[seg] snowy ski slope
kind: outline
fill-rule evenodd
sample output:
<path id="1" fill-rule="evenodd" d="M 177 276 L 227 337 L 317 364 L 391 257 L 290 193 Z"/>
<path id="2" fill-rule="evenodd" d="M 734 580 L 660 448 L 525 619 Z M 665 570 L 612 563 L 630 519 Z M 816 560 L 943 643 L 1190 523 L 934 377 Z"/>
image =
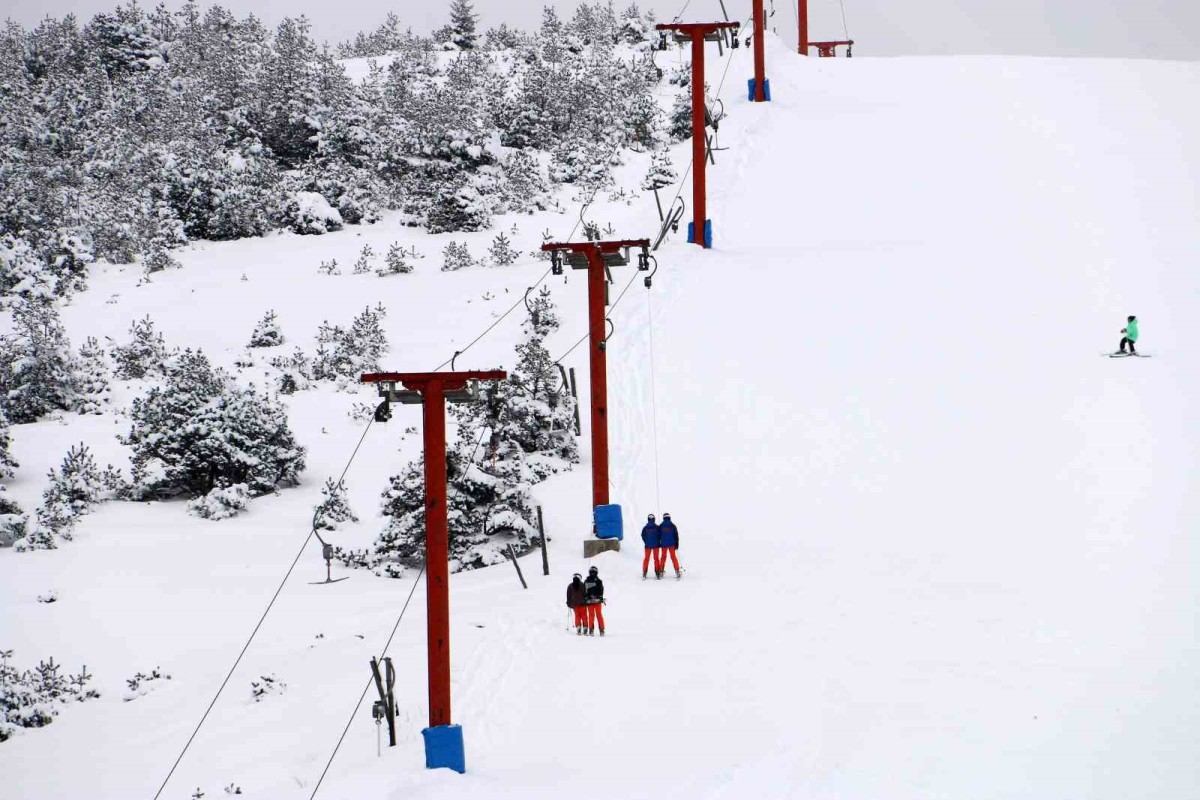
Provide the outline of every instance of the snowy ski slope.
<path id="1" fill-rule="evenodd" d="M 631 270 L 616 271 L 615 333 L 609 352 L 614 498 L 625 505 L 629 548 L 595 559 L 607 584 L 609 637 L 581 640 L 568 632 L 563 594 L 588 529 L 588 465 L 538 487 L 552 537 L 550 578 L 528 557 L 526 592 L 506 565 L 452 578 L 454 719 L 465 727 L 468 774 L 424 770 L 420 729 L 425 723 L 424 595 L 420 585 L 390 650 L 398 669 L 400 746 L 377 759 L 368 696 L 317 795 L 322 798 L 678 798 L 1187 800 L 1199 785 L 1200 590 L 1196 589 L 1200 388 L 1191 351 L 1199 339 L 1200 65 L 1168 62 L 975 58 L 803 60 L 772 43 L 767 65 L 775 102 L 755 107 L 744 100 L 750 53 L 737 50 L 722 93 L 728 114 L 709 184 L 716 250 L 704 253 L 672 236 L 649 294 Z M 292 424 L 310 452 L 304 487 L 255 501 L 245 516 L 215 524 L 185 516 L 181 504 L 105 505 L 83 521 L 76 541 L 53 553 L 0 553 L 0 644 L 25 664 L 50 655 L 72 669 L 85 662 L 105 696 L 0 746 L 1 796 L 34 800 L 153 797 L 304 539 L 323 478 L 339 473 L 362 429 L 343 413 L 361 397 L 321 390 L 292 397 Z M 192 247 L 182 270 L 135 288 L 137 275 L 111 267 L 63 315 L 75 342 L 90 334 L 123 338 L 130 321 L 151 312 L 171 344 L 198 345 L 230 365 L 267 307 L 276 308 L 289 344 L 307 347 L 320 320 L 345 321 L 365 304 L 386 303 L 394 369 L 431 369 L 506 310 L 546 269 L 538 263 L 441 275 L 438 254 L 447 240 L 467 238 L 478 255 L 490 234 L 424 236 L 390 223 L 307 240 L 291 236 Z M 413 584 L 359 573 L 329 588 L 315 546 L 305 556 L 162 796 L 218 796 L 232 782 L 249 798 L 309 798 Z M 125 420 L 66 418 L 12 429 L 21 472 L 9 490 L 32 509 L 47 471 L 78 440 L 119 464 Z M 368 436 L 347 480 L 362 523 L 343 534 L 352 547 L 371 543 L 384 482 L 418 450 L 415 409 Z M 680 525 L 685 579 L 642 582 L 636 528 L 646 512 L 666 510 Z M 316 264 L 335 256 L 347 271 L 364 241 L 380 252 L 397 239 L 430 255 L 410 277 L 317 276 Z M 583 280 L 549 281 L 567 321 L 556 342 L 565 351 L 586 329 Z M 625 237 L 651 234 L 653 198 L 590 212 Z M 468 369 L 511 362 L 517 314 L 457 362 Z M 567 214 L 517 219 L 521 250 L 571 230 L 576 205 Z M 1128 313 L 1139 315 L 1147 359 L 1107 360 Z M 174 679 L 126 704 L 124 679 L 159 665 Z M 249 682 L 272 672 L 288 690 L 254 704 Z M 583 348 L 567 359 L 587 382 Z M 709 82 L 718 85 L 725 64 L 713 57 Z M 647 165 L 630 162 L 630 186 Z M 682 173 L 689 144 L 673 153 Z M 56 587 L 58 603 L 35 601 Z"/>

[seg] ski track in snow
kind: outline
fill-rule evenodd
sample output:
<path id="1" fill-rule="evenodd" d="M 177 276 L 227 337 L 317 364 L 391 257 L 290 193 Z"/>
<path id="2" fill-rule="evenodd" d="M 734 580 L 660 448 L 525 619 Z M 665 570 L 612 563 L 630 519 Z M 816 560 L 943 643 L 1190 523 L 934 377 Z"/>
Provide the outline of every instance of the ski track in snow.
<path id="1" fill-rule="evenodd" d="M 418 587 L 389 653 L 396 661 L 399 746 L 377 758 L 372 686 L 317 797 L 559 798 L 575 791 L 617 798 L 1052 798 L 1189 800 L 1200 780 L 1194 742 L 1200 739 L 1200 597 L 1196 588 L 1200 390 L 1188 357 L 1200 335 L 1196 182 L 1200 171 L 1200 69 L 1195 64 L 997 57 L 800 60 L 772 38 L 767 56 L 774 102 L 756 107 L 744 98 L 750 51 L 737 50 L 723 92 L 722 151 L 708 171 L 715 250 L 681 244 L 692 211 L 659 252 L 652 297 L 662 507 L 656 508 L 646 288 L 634 265 L 614 270 L 613 298 L 632 276 L 608 351 L 613 499 L 624 506 L 625 549 L 584 561 L 579 549 L 590 528 L 587 345 L 566 359 L 580 378 L 583 464 L 534 488 L 546 514 L 552 575 L 543 577 L 538 553 L 522 558 L 528 592 L 507 563 L 451 579 L 453 713 L 465 732 L 467 775 L 424 770 L 421 729 L 426 724 L 425 589 Z M 86 662 L 104 696 L 0 745 L 5 798 L 151 798 L 200 717 L 302 541 L 324 477 L 338 475 L 363 429 L 344 412 L 373 395 L 319 390 L 290 397 L 291 422 L 310 457 L 302 487 L 254 501 L 245 516 L 217 524 L 185 517 L 181 503 L 103 505 L 79 524 L 77 540 L 52 553 L 0 553 L 0 644 L 24 667 L 50 656 L 73 671 Z M 492 232 L 425 236 L 391 222 L 320 237 L 198 244 L 181 254 L 186 268 L 141 287 L 122 268 L 102 268 L 62 315 L 76 347 L 86 334 L 124 339 L 129 322 L 151 312 L 170 345 L 197 345 L 228 367 L 268 306 L 277 309 L 288 343 L 309 349 L 320 320 L 342 323 L 378 300 L 388 306 L 389 370 L 429 369 L 471 340 L 545 271 L 544 261 L 439 275 L 444 242 L 466 240 L 475 255 L 515 221 L 522 253 L 571 228 L 579 205 L 563 213 L 500 219 Z M 416 576 L 391 582 L 360 571 L 332 587 L 312 545 L 163 796 L 178 799 L 236 782 L 249 798 L 308 798 Z M 86 440 L 100 462 L 128 463 L 113 434 L 128 430 L 124 417 L 67 417 L 12 429 L 19 472 L 9 491 L 29 510 L 68 446 Z M 418 411 L 399 407 L 395 421 L 372 430 L 346 480 L 360 521 L 333 536 L 340 545 L 367 547 L 380 528 L 379 491 L 421 445 Z M 641 581 L 639 530 L 647 512 L 666 509 L 681 526 L 684 580 Z M 606 580 L 608 636 L 578 638 L 569 628 L 562 590 L 592 562 Z M 321 259 L 351 265 L 364 242 L 383 253 L 393 240 L 427 253 L 412 276 L 317 276 Z M 547 280 L 565 323 L 549 346 L 558 355 L 586 330 L 586 283 L 581 272 Z M 652 236 L 658 224 L 652 194 L 628 206 L 599 200 L 588 216 L 628 237 Z M 520 312 L 457 361 L 461 369 L 511 364 Z M 1149 359 L 1103 360 L 1127 312 L 1139 315 Z M 126 704 L 124 679 L 158 665 L 174 679 Z M 288 688 L 255 704 L 249 682 L 274 672 Z M 649 160 L 637 155 L 619 173 L 624 186 L 640 181 Z M 690 141 L 671 150 L 680 175 L 689 161 Z M 710 57 L 709 83 L 716 86 L 725 62 Z M 53 587 L 58 603 L 35 601 Z"/>

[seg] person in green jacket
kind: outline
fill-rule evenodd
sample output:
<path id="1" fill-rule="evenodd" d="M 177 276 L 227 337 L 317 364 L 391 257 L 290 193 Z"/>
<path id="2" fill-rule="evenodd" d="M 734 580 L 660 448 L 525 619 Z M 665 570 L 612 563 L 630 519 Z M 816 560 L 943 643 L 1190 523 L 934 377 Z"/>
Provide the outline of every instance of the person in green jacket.
<path id="1" fill-rule="evenodd" d="M 1121 330 L 1124 335 L 1120 343 L 1119 350 L 1122 354 L 1126 352 L 1126 345 L 1128 345 L 1130 355 L 1137 355 L 1135 344 L 1139 336 L 1138 327 L 1138 321 L 1134 315 L 1128 316 L 1127 326 Z"/>

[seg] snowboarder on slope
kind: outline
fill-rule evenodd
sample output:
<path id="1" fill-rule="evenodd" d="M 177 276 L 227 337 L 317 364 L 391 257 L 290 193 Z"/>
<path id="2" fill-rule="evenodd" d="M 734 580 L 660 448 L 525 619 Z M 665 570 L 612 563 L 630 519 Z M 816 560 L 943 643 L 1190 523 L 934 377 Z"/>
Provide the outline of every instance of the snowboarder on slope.
<path id="1" fill-rule="evenodd" d="M 669 513 L 664 513 L 660 526 L 661 542 L 663 553 L 661 560 L 661 567 L 658 572 L 659 579 L 665 570 L 666 559 L 669 554 L 678 580 L 682 574 L 676 554 L 679 544 L 679 531 L 672 521 Z"/>
<path id="2" fill-rule="evenodd" d="M 649 514 L 648 520 L 641 533 L 645 549 L 643 561 L 643 580 L 647 577 L 648 567 L 652 557 L 657 578 L 661 576 L 663 554 L 661 548 L 661 533 L 654 514 Z"/>
<path id="3" fill-rule="evenodd" d="M 589 569 L 587 578 L 584 582 L 587 616 L 588 635 L 594 635 L 598 623 L 600 636 L 605 636 L 605 626 L 601 606 L 605 604 L 603 583 L 599 577 L 597 567 L 593 566 Z"/>
<path id="4" fill-rule="evenodd" d="M 577 631 L 577 635 L 583 635 L 587 626 L 586 593 L 585 586 L 581 574 L 575 573 L 572 582 L 567 588 L 566 599 L 567 606 L 574 612 L 574 621 Z"/>
<path id="5" fill-rule="evenodd" d="M 1129 315 L 1127 322 L 1127 326 L 1120 331 L 1124 336 L 1120 342 L 1119 348 L 1119 352 L 1124 353 L 1128 344 L 1130 354 L 1137 356 L 1135 344 L 1139 336 L 1137 316 Z"/>

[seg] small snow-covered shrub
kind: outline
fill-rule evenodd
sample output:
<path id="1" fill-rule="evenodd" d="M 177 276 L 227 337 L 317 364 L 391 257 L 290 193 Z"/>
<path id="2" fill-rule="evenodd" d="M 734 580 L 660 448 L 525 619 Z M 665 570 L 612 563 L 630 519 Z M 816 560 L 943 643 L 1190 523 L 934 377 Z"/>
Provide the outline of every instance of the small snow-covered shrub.
<path id="1" fill-rule="evenodd" d="M 250 497 L 249 489 L 246 484 L 235 484 L 228 487 L 214 489 L 202 497 L 196 498 L 187 504 L 188 513 L 204 519 L 219 520 L 230 518 L 236 516 L 247 508 Z"/>
<path id="2" fill-rule="evenodd" d="M 165 363 L 169 355 L 161 333 L 156 332 L 153 320 L 148 316 L 141 320 L 134 321 L 130 329 L 131 340 L 126 345 L 114 345 L 109 352 L 115 364 L 115 376 L 121 380 L 139 379 L 151 374 L 161 374 Z"/>
<path id="3" fill-rule="evenodd" d="M 75 412 L 83 414 L 100 414 L 104 412 L 111 401 L 110 371 L 106 354 L 96 338 L 90 336 L 81 347 L 77 356 L 71 361 L 71 368 L 75 383 L 74 394 Z"/>
<path id="4" fill-rule="evenodd" d="M 322 490 L 323 499 L 314 512 L 314 524 L 316 528 L 326 530 L 336 530 L 340 523 L 358 521 L 348 502 L 344 483 L 334 483 L 333 478 L 327 478 Z"/>
<path id="5" fill-rule="evenodd" d="M 125 703 L 146 695 L 162 684 L 156 682 L 171 680 L 173 676 L 161 672 L 159 667 L 155 667 L 149 674 L 139 672 L 132 678 L 125 680 L 130 691 L 122 698 Z"/>
<path id="6" fill-rule="evenodd" d="M 352 274 L 365 274 L 370 273 L 373 269 L 372 264 L 372 260 L 375 254 L 373 250 L 369 244 L 364 244 L 359 257 L 353 266 Z"/>
<path id="7" fill-rule="evenodd" d="M 287 687 L 285 683 L 281 681 L 272 674 L 260 676 L 259 680 L 251 682 L 252 692 L 252 696 L 255 702 L 261 702 L 267 695 L 280 695 L 284 693 Z"/>
<path id="8" fill-rule="evenodd" d="M 407 261 L 407 252 L 397 243 L 393 243 L 385 257 L 384 265 L 376 269 L 376 274 L 382 277 L 390 275 L 411 273 L 414 269 Z"/>
<path id="9" fill-rule="evenodd" d="M 28 532 L 28 518 L 22 511 L 19 505 L 14 501 L 10 499 L 3 493 L 4 487 L 0 484 L 0 547 L 11 547 L 20 539 L 26 536 Z"/>
<path id="10" fill-rule="evenodd" d="M 14 651 L 0 651 L 0 742 L 7 740 L 24 728 L 37 728 L 50 724 L 60 712 L 62 706 L 74 701 L 83 702 L 100 696 L 98 692 L 86 686 L 93 676 L 84 669 L 73 675 L 60 675 L 61 667 L 51 660 L 40 662 L 35 669 L 19 670 L 10 663 Z"/>
<path id="11" fill-rule="evenodd" d="M 343 226 L 343 217 L 320 193 L 299 191 L 292 193 L 284 204 L 283 213 L 283 221 L 286 226 L 296 233 L 304 235 L 318 235 L 333 231 L 340 230 Z"/>
<path id="12" fill-rule="evenodd" d="M 519 255 L 517 251 L 512 247 L 510 242 L 504 234 L 500 232 L 493 241 L 489 251 L 489 255 L 496 266 L 507 266 L 512 264 L 518 259 Z"/>
<path id="13" fill-rule="evenodd" d="M 473 266 L 477 263 L 471 255 L 465 242 L 460 244 L 451 240 L 443 250 L 443 262 L 442 271 L 455 271 Z"/>
<path id="14" fill-rule="evenodd" d="M 279 326 L 275 311 L 270 309 L 256 326 L 252 334 L 248 347 L 252 348 L 273 347 L 283 344 L 285 339 Z"/>

